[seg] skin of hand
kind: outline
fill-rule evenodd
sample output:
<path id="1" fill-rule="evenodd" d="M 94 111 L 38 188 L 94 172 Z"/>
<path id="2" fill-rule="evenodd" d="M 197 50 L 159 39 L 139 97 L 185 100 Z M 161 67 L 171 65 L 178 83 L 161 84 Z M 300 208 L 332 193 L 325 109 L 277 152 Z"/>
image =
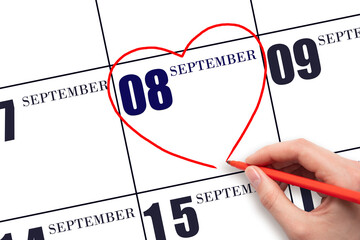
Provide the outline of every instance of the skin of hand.
<path id="1" fill-rule="evenodd" d="M 320 206 L 310 212 L 306 212 L 296 207 L 285 195 L 283 191 L 287 186 L 283 184 L 279 185 L 271 179 L 259 168 L 255 166 L 249 166 L 245 172 L 251 183 L 256 190 L 261 201 L 264 206 L 273 216 L 279 223 L 289 238 L 293 240 L 320 240 L 324 239 L 329 240 L 335 239 L 360 240 L 360 205 L 355 203 L 349 202 L 325 195 L 320 195 L 323 197 Z M 267 146 L 259 150 L 247 158 L 246 162 L 251 165 L 265 166 L 286 172 L 305 177 L 357 191 L 360 191 L 360 162 L 353 161 L 340 156 L 303 139 L 283 142 Z"/>

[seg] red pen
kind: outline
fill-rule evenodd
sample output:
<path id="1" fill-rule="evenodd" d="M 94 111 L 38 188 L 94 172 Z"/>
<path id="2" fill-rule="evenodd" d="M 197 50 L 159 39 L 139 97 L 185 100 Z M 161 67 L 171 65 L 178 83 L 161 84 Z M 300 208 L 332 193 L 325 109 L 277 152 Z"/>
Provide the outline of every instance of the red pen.
<path id="1" fill-rule="evenodd" d="M 277 170 L 264 167 L 259 167 L 264 173 L 274 180 L 282 182 L 300 187 L 330 196 L 360 204 L 360 192 L 355 191 L 348 189 L 325 183 L 295 175 Z M 227 163 L 234 167 L 240 169 L 245 170 L 249 165 L 243 162 L 237 161 L 232 161 L 228 160 Z"/>

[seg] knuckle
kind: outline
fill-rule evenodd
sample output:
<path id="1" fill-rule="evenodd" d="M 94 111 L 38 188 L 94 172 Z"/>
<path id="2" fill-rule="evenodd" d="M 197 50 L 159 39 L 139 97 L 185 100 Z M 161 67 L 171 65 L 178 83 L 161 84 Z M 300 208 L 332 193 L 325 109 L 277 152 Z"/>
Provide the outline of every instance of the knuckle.
<path id="1" fill-rule="evenodd" d="M 311 143 L 307 140 L 303 138 L 300 138 L 294 141 L 295 147 L 297 147 L 299 149 L 303 149 L 309 146 Z"/>
<path id="2" fill-rule="evenodd" d="M 308 152 L 308 150 L 311 146 L 311 142 L 303 138 L 299 138 L 301 139 L 294 140 L 293 144 L 290 147 L 292 152 L 297 154 L 296 155 L 300 158 L 302 156 L 307 154 Z"/>

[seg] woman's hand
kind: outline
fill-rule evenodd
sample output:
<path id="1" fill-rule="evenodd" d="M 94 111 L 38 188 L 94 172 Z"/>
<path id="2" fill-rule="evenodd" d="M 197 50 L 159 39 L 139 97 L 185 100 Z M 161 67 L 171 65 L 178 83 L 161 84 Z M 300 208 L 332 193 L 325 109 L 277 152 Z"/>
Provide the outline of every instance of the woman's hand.
<path id="1" fill-rule="evenodd" d="M 246 169 L 245 173 L 256 190 L 262 203 L 280 224 L 290 239 L 298 240 L 328 240 L 335 239 L 360 240 L 360 205 L 335 198 L 324 195 L 320 206 L 310 212 L 306 212 L 298 208 L 290 202 L 283 192 L 285 188 L 284 184 L 279 185 L 271 179 L 259 168 L 255 166 L 251 166 Z M 279 143 L 264 147 L 246 159 L 247 164 L 265 166 L 298 175 L 357 191 L 360 191 L 360 163 L 358 162 L 346 159 L 340 156 L 303 139 Z"/>

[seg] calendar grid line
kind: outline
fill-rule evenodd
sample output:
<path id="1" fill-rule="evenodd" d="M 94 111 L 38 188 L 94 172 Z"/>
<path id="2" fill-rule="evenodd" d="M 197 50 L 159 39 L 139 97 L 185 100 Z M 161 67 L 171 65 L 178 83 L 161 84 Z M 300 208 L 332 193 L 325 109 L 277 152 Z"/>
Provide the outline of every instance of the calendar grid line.
<path id="1" fill-rule="evenodd" d="M 277 120 L 276 114 L 271 91 L 270 86 L 267 75 L 266 77 L 266 81 L 269 95 L 272 111 L 275 125 L 278 139 L 279 142 L 281 142 L 281 139 L 278 125 Z M 260 37 L 257 25 L 257 23 L 254 8 L 252 0 L 250 0 L 251 7 L 256 31 L 256 34 L 260 41 Z M 291 202 L 294 203 L 291 189 L 291 185 L 288 185 L 289 193 Z M 265 66 L 264 56 L 262 56 L 263 65 Z"/>
<path id="2" fill-rule="evenodd" d="M 102 66 L 71 72 L 52 76 L 23 82 L 15 84 L 3 86 L 0 87 L 0 90 L 19 86 L 49 80 L 66 76 L 78 74 L 86 72 L 93 71 L 110 67 L 111 69 L 112 65 L 105 65 Z M 273 34 L 279 33 L 280 32 L 289 31 L 305 27 L 312 26 L 345 19 L 360 16 L 360 12 L 359 14 L 348 15 L 348 16 L 331 19 L 326 20 L 298 26 L 278 30 L 269 32 L 260 33 L 257 35 L 258 37 Z M 204 45 L 193 48 L 189 48 L 188 51 L 206 47 L 214 46 L 219 44 L 223 44 L 246 39 L 253 37 L 248 35 L 248 37 L 232 39 L 230 40 Z M 146 57 L 122 62 L 117 64 L 120 65 L 140 61 L 158 57 L 169 55 L 169 53 L 162 54 L 156 55 Z M 173 52 L 179 53 L 184 50 L 178 50 Z"/>
<path id="3" fill-rule="evenodd" d="M 360 145 L 359 147 L 355 147 L 341 150 L 340 150 L 333 152 L 337 154 L 340 153 L 350 151 L 356 150 L 360 149 Z"/>
<path id="4" fill-rule="evenodd" d="M 10 218 L 6 219 L 0 220 L 0 223 L 8 222 L 25 218 L 56 212 L 70 209 L 100 203 L 110 201 L 133 196 L 162 190 L 180 186 L 202 182 L 231 176 L 244 173 L 244 171 L 237 171 L 230 173 L 216 176 L 200 179 L 195 180 L 167 186 L 156 188 L 146 190 L 135 193 L 132 193 L 114 197 L 99 200 L 83 203 L 78 204 L 60 208 L 49 210 L 39 212 Z"/>
<path id="5" fill-rule="evenodd" d="M 130 194 L 129 194 L 113 197 L 99 200 L 83 203 L 78 204 L 60 208 L 49 210 L 39 212 L 25 215 L 21 216 L 14 217 L 6 219 L 0 220 L 0 223 L 3 223 L 21 219 L 25 218 L 32 217 L 40 215 L 47 214 L 60 211 L 66 210 L 74 208 L 81 207 L 93 204 L 115 200 L 127 197 L 134 196 L 135 194 L 136 193 L 132 193 Z"/>
<path id="6" fill-rule="evenodd" d="M 135 195 L 138 207 L 141 222 L 145 240 L 147 239 L 144 223 L 142 213 L 141 207 L 138 194 L 133 170 L 131 162 L 130 155 L 127 142 L 123 124 L 123 122 L 120 118 L 120 123 L 123 135 L 124 141 L 125 146 L 127 154 L 129 165 L 131 175 L 135 193 Z M 111 71 L 111 67 L 109 55 L 105 38 L 105 34 L 103 28 L 100 12 L 97 0 L 95 0 L 100 26 L 104 45 L 108 63 L 109 69 Z M 118 110 L 120 112 L 117 96 L 115 96 L 115 98 Z M 113 85 L 114 90 L 115 92 L 115 87 L 114 80 L 112 75 L 111 73 L 111 78 Z"/>
<path id="7" fill-rule="evenodd" d="M 48 80 L 52 80 L 52 79 L 64 77 L 72 75 L 79 74 L 83 73 L 97 70 L 109 67 L 110 66 L 106 65 L 104 66 L 98 67 L 86 69 L 68 73 L 57 75 L 49 77 L 42 78 L 29 81 L 19 83 L 0 87 L 0 90 L 10 88 L 16 87 L 29 84 L 40 82 Z"/>
<path id="8" fill-rule="evenodd" d="M 301 188 L 301 194 L 304 207 L 305 211 L 310 211 L 314 209 L 313 201 L 311 196 L 311 192 L 309 190 Z M 274 104 L 272 98 L 272 96 L 269 82 L 267 77 L 266 75 L 266 79 L 270 98 L 271 105 L 273 113 L 278 139 L 280 143 L 281 141 L 281 140 L 278 123 L 277 122 Z M 256 33 L 259 39 L 260 39 L 255 13 L 255 12 L 252 0 L 250 0 L 251 7 L 255 25 L 256 31 Z M 290 198 L 291 202 L 294 203 L 292 194 L 291 185 L 289 184 L 288 186 Z M 264 62 L 264 58 L 262 55 L 263 64 L 265 64 Z"/>
<path id="9" fill-rule="evenodd" d="M 348 15 L 348 16 L 336 18 L 326 20 L 312 23 L 308 24 L 301 25 L 293 27 L 277 30 L 269 32 L 261 33 L 260 36 L 262 36 L 274 34 L 282 32 L 289 31 L 301 28 L 308 27 L 321 24 L 328 23 L 330 22 L 342 20 L 354 17 L 356 17 L 360 16 L 360 12 L 359 14 Z"/>
<path id="10" fill-rule="evenodd" d="M 127 197 L 135 196 L 135 193 L 132 193 L 119 196 L 104 199 L 78 204 L 60 208 L 44 211 L 39 212 L 21 216 L 14 217 L 6 219 L 0 220 L 0 223 L 8 222 L 25 218 L 56 212 L 70 209 L 100 203 L 115 200 Z M 182 186 L 190 184 L 202 182 L 231 176 L 244 173 L 244 171 L 239 171 L 235 172 L 211 177 L 200 179 L 195 180 L 187 182 L 160 187 L 137 192 L 138 195 L 162 190 L 167 189 L 174 187 Z M 352 148 L 341 150 L 340 150 L 333 153 L 338 153 L 360 149 L 360 147 L 356 147 Z M 292 195 L 291 193 L 290 195 L 292 203 L 293 202 Z M 291 192 L 291 188 L 289 188 L 289 193 Z"/>
<path id="11" fill-rule="evenodd" d="M 278 126 L 275 110 L 271 91 L 270 86 L 267 75 L 266 77 L 266 81 L 269 94 L 270 100 L 271 105 L 274 119 L 275 124 L 278 138 L 279 142 L 281 142 L 281 139 Z M 260 41 L 260 37 L 257 25 L 257 23 L 256 19 L 253 5 L 252 0 L 250 0 L 254 22 L 256 31 L 256 34 Z M 264 56 L 262 56 L 263 65 L 265 66 Z"/>
<path id="12" fill-rule="evenodd" d="M 19 86 L 29 84 L 35 83 L 39 82 L 53 79 L 67 76 L 71 75 L 80 74 L 86 72 L 93 71 L 106 68 L 110 68 L 114 65 L 113 64 L 109 64 L 109 65 L 100 66 L 100 67 L 93 68 L 67 73 L 39 79 L 29 81 L 0 87 L 0 90 Z M 246 37 L 238 38 L 209 44 L 196 47 L 189 48 L 187 51 L 195 50 L 208 47 L 224 44 L 233 42 L 252 38 L 252 36 L 248 36 Z M 116 65 L 122 65 L 151 59 L 164 56 L 171 55 L 171 53 L 164 53 L 162 54 L 154 55 L 136 59 L 120 62 Z M 185 50 L 177 50 L 173 52 L 180 53 L 184 51 Z"/>
<path id="13" fill-rule="evenodd" d="M 157 191 L 174 187 L 182 186 L 184 185 L 196 183 L 206 181 L 220 178 L 225 177 L 226 177 L 239 174 L 244 173 L 244 171 L 236 171 L 236 172 L 220 175 L 206 178 L 202 179 L 195 180 L 187 182 L 180 183 L 178 184 L 170 185 L 162 187 L 151 189 L 143 191 L 138 192 L 139 195 L 142 194 Z"/>
<path id="14" fill-rule="evenodd" d="M 27 81 L 15 84 L 3 86 L 0 87 L 0 90 L 3 89 L 20 86 L 22 85 L 34 83 L 61 77 L 92 71 L 103 69 L 108 67 L 112 68 L 112 65 L 105 65 L 103 66 L 102 66 L 86 69 L 68 73 L 61 74 L 43 78 Z M 360 12 L 359 14 L 348 15 L 348 16 L 331 19 L 326 20 L 298 26 L 278 30 L 269 32 L 260 33 L 259 32 L 258 37 L 267 35 L 274 34 L 281 32 L 293 30 L 305 27 L 317 25 L 335 21 L 342 20 L 349 18 L 356 17 L 360 16 Z M 208 47 L 231 42 L 238 41 L 250 38 L 253 36 L 248 36 L 250 37 L 238 38 L 229 40 L 215 43 L 201 46 L 193 48 L 189 48 L 188 51 L 190 50 L 194 50 L 200 48 Z M 163 54 L 155 55 L 137 59 L 126 61 L 117 64 L 120 65 L 135 62 L 163 56 L 168 55 L 169 55 L 169 53 L 165 53 Z M 174 52 L 179 53 L 183 51 L 184 50 L 179 50 Z"/>
<path id="15" fill-rule="evenodd" d="M 271 105 L 272 110 L 275 124 L 276 128 L 277 135 L 279 143 L 280 141 L 281 143 L 281 138 L 279 130 L 279 128 L 276 115 L 274 106 L 273 102 L 272 93 L 271 93 L 269 81 L 267 75 L 266 77 L 266 81 L 269 95 L 270 99 Z"/>

